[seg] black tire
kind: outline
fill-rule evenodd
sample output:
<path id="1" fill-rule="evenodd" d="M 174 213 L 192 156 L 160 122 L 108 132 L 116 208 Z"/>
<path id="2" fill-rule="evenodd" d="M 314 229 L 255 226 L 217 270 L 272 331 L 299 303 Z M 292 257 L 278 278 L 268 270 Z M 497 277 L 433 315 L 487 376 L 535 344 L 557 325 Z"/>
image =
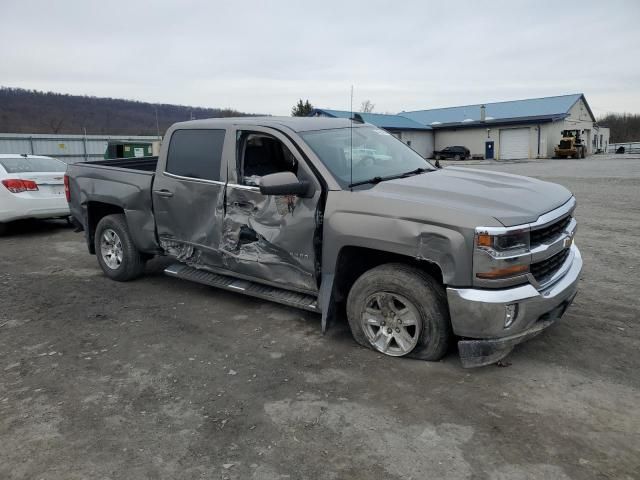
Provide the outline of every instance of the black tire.
<path id="1" fill-rule="evenodd" d="M 586 158 L 586 149 L 583 148 L 581 154 L 581 158 L 584 158 L 582 159 Z"/>
<path id="2" fill-rule="evenodd" d="M 353 337 L 362 346 L 386 353 L 373 345 L 365 333 L 362 324 L 363 313 L 367 307 L 367 299 L 378 292 L 382 292 L 400 295 L 412 303 L 418 313 L 421 324 L 417 343 L 411 351 L 404 355 L 394 356 L 407 356 L 424 360 L 433 361 L 441 359 L 447 352 L 452 336 L 448 307 L 444 287 L 426 273 L 416 268 L 400 263 L 392 263 L 379 266 L 365 272 L 356 280 L 349 293 L 347 301 L 347 315 Z"/>
<path id="3" fill-rule="evenodd" d="M 0 236 L 1 236 L 5 235 L 8 231 L 8 227 L 6 223 L 0 223 Z"/>
<path id="4" fill-rule="evenodd" d="M 140 276 L 144 273 L 145 265 L 145 257 L 138 250 L 133 242 L 129 233 L 125 215 L 123 214 L 114 214 L 103 217 L 99 222 L 96 229 L 94 241 L 95 249 L 99 264 L 106 276 L 117 281 L 130 281 Z M 121 246 L 122 260 L 116 268 L 109 266 L 101 248 L 103 236 L 110 231 L 115 232 L 120 242 Z"/>
<path id="5" fill-rule="evenodd" d="M 453 157 L 453 160 L 457 161 L 461 160 L 461 156 L 457 154 Z"/>

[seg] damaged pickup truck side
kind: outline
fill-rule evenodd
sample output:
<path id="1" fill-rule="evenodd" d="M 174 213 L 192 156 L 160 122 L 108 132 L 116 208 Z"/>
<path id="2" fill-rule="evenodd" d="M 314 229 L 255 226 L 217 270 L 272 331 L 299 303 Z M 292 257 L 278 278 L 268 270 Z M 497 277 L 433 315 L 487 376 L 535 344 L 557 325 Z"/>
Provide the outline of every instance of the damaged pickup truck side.
<path id="1" fill-rule="evenodd" d="M 142 275 L 146 261 L 156 255 L 168 255 L 177 261 L 164 271 L 169 275 L 321 313 L 323 332 L 338 313 L 345 312 L 356 342 L 391 356 L 408 356 L 428 360 L 440 360 L 455 337 L 464 367 L 492 364 L 507 355 L 513 346 L 541 332 L 563 315 L 575 296 L 583 259 L 573 241 L 576 225 L 573 213 L 576 203 L 571 193 L 559 185 L 519 176 L 454 167 L 438 169 L 388 133 L 371 125 L 345 119 L 255 117 L 190 121 L 173 125 L 167 132 L 159 157 L 110 160 L 70 165 L 65 182 L 72 215 L 84 230 L 88 246 L 108 278 L 124 282 Z M 365 151 L 373 155 L 353 155 Z"/>

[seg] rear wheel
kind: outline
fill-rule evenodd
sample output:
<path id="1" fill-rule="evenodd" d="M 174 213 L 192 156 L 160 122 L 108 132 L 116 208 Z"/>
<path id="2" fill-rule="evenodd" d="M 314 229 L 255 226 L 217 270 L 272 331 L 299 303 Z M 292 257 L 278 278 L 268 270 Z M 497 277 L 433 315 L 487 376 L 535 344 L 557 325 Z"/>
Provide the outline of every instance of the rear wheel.
<path id="1" fill-rule="evenodd" d="M 0 223 L 0 236 L 1 236 L 7 233 L 8 229 L 7 225 L 4 223 Z"/>
<path id="2" fill-rule="evenodd" d="M 98 261 L 105 275 L 116 281 L 127 281 L 137 278 L 144 272 L 145 264 L 145 258 L 136 248 L 129 234 L 125 216 L 121 214 L 107 215 L 100 220 L 96 229 L 94 243 Z"/>
<path id="3" fill-rule="evenodd" d="M 355 340 L 362 345 L 390 356 L 409 356 L 425 360 L 439 360 L 446 353 L 451 336 L 451 330 L 447 305 L 443 287 L 431 277 L 418 269 L 402 264 L 386 264 L 367 271 L 358 278 L 349 292 L 347 303 L 348 320 Z"/>

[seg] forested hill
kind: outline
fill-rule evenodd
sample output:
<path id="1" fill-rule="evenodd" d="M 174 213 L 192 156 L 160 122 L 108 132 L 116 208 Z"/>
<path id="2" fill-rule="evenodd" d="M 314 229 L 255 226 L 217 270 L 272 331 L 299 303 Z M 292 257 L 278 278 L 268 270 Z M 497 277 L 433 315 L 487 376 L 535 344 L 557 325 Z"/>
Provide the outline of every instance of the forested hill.
<path id="1" fill-rule="evenodd" d="M 610 143 L 632 142 L 636 142 L 640 141 L 640 115 L 636 114 L 621 114 L 611 113 L 597 120 L 599 124 L 609 127 L 611 132 Z"/>
<path id="2" fill-rule="evenodd" d="M 157 135 L 156 108 L 161 136 L 169 126 L 175 122 L 195 119 L 248 115 L 243 113 L 228 109 L 189 107 L 181 105 L 157 104 L 120 99 L 73 95 L 3 87 L 0 91 L 0 133 L 41 133 L 82 134 L 85 127 L 88 134 Z"/>

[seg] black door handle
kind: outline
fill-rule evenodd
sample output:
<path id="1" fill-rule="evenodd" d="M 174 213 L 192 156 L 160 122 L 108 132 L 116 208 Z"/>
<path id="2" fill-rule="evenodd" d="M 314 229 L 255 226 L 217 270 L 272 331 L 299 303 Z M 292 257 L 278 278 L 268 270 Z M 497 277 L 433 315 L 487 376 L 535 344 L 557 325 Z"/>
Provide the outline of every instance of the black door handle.
<path id="1" fill-rule="evenodd" d="M 173 192 L 170 191 L 166 189 L 162 189 L 160 190 L 156 190 L 155 193 L 159 196 L 168 198 L 173 196 Z"/>

